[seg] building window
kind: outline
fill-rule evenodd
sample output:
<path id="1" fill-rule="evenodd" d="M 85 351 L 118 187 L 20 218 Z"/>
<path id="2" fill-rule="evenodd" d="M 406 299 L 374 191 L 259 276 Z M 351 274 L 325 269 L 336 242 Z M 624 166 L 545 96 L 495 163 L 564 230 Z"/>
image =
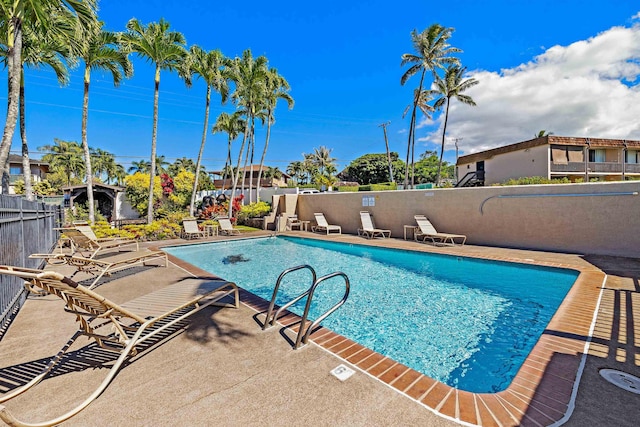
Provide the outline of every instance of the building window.
<path id="1" fill-rule="evenodd" d="M 18 175 L 22 174 L 22 167 L 20 166 L 10 166 L 10 175 Z"/>
<path id="2" fill-rule="evenodd" d="M 626 163 L 635 164 L 640 163 L 640 151 L 636 150 L 627 150 L 626 153 L 625 157 L 625 161 Z"/>
<path id="3" fill-rule="evenodd" d="M 595 149 L 593 150 L 589 150 L 589 162 L 602 163 L 606 162 L 606 150 L 602 149 Z"/>

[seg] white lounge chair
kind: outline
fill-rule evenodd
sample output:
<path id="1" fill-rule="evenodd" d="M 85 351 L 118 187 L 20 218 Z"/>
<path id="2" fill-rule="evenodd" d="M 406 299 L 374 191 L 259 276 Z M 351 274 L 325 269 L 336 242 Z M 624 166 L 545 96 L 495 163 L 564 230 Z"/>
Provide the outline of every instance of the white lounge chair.
<path id="1" fill-rule="evenodd" d="M 361 211 L 360 216 L 362 228 L 358 229 L 358 235 L 366 237 L 370 239 L 378 236 L 384 238 L 390 237 L 391 231 L 387 229 L 380 229 L 375 227 L 373 221 L 371 214 L 367 211 Z"/>
<path id="2" fill-rule="evenodd" d="M 75 365 L 74 359 L 64 358 L 65 354 L 81 335 L 93 340 L 98 347 L 116 355 L 117 359 L 111 363 L 111 356 L 105 356 L 109 369 L 105 378 L 91 395 L 72 409 L 57 418 L 39 423 L 27 423 L 17 419 L 4 405 L 0 405 L 0 417 L 6 424 L 14 426 L 25 425 L 51 426 L 60 424 L 77 414 L 99 397 L 114 379 L 119 370 L 131 357 L 142 351 L 152 351 L 184 327 L 184 321 L 201 310 L 212 305 L 239 308 L 239 294 L 236 284 L 219 279 L 189 278 L 121 305 L 115 303 L 59 273 L 2 265 L 0 269 L 0 274 L 19 277 L 25 281 L 25 285 L 29 291 L 54 295 L 64 300 L 64 311 L 75 317 L 79 328 L 73 336 L 40 372 L 24 385 L 0 395 L 0 404 L 20 395 L 39 383 L 50 374 L 60 362 Z M 60 304 L 49 305 L 49 309 L 60 309 Z M 55 398 L 54 393 L 46 398 Z M 232 297 L 230 303 L 225 297 Z M 98 354 L 95 360 L 102 360 Z"/>
<path id="3" fill-rule="evenodd" d="M 447 244 L 455 245 L 457 239 L 460 245 L 464 245 L 466 241 L 466 235 L 445 233 L 438 232 L 429 220 L 423 215 L 415 215 L 414 217 L 418 225 L 418 230 L 414 233 L 414 237 L 417 242 L 420 238 L 424 242 L 429 241 L 435 245 L 440 244 L 444 245 Z"/>
<path id="4" fill-rule="evenodd" d="M 196 219 L 189 218 L 185 218 L 183 221 L 183 232 L 182 234 L 183 238 L 188 239 L 203 237 L 206 237 L 206 233 L 199 229 Z"/>
<path id="5" fill-rule="evenodd" d="M 79 253 L 88 258 L 93 258 L 98 254 L 106 251 L 115 249 L 122 250 L 123 247 L 130 247 L 135 244 L 135 251 L 139 250 L 139 244 L 137 240 L 133 239 L 110 238 L 104 239 L 96 239 L 93 231 L 87 226 L 77 226 L 73 228 L 66 228 L 61 230 L 65 236 L 72 242 L 71 246 L 73 250 L 73 254 Z M 90 233 L 84 227 L 89 228 Z"/>
<path id="6" fill-rule="evenodd" d="M 328 224 L 328 223 L 323 213 L 314 213 L 315 220 L 317 225 L 311 227 L 313 232 L 319 231 L 320 232 L 324 232 L 328 235 L 331 231 L 337 232 L 337 234 L 341 234 L 341 226 Z"/>
<path id="7" fill-rule="evenodd" d="M 287 217 L 286 224 L 286 230 L 291 231 L 293 231 L 297 226 L 298 230 L 302 230 L 302 222 L 298 219 L 297 215 L 292 215 Z"/>
<path id="8" fill-rule="evenodd" d="M 229 218 L 218 218 L 217 220 L 219 224 L 221 234 L 225 234 L 230 236 L 236 234 L 236 235 L 240 235 L 240 231 L 238 229 L 234 228 Z"/>

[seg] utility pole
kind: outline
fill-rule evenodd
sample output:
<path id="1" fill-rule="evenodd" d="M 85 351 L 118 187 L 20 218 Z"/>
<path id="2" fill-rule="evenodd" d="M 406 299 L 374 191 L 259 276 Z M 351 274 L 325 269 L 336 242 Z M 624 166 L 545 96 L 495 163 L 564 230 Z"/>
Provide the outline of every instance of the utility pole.
<path id="1" fill-rule="evenodd" d="M 378 126 L 383 128 L 383 129 L 385 141 L 387 157 L 388 161 L 389 174 L 390 178 L 390 182 L 395 182 L 394 180 L 392 166 L 392 162 L 391 160 L 389 147 L 387 135 L 386 128 L 390 123 L 390 121 L 381 124 Z"/>
<path id="2" fill-rule="evenodd" d="M 453 142 L 454 140 L 455 148 L 455 156 L 456 160 L 455 171 L 456 184 L 458 181 L 458 169 L 457 165 L 458 159 L 458 143 L 460 140 L 461 142 L 463 138 L 452 138 Z"/>

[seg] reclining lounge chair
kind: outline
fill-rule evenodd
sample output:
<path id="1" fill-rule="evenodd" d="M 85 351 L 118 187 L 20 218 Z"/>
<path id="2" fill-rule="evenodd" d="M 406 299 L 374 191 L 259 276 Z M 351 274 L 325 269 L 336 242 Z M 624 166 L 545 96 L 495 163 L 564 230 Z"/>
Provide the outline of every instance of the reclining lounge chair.
<path id="1" fill-rule="evenodd" d="M 420 238 L 424 242 L 429 241 L 435 245 L 441 244 L 442 245 L 448 245 L 446 244 L 455 245 L 456 243 L 456 238 L 461 246 L 466 242 L 466 235 L 444 233 L 438 232 L 429 220 L 423 215 L 415 215 L 414 217 L 418 225 L 418 230 L 414 233 L 414 237 L 417 242 Z"/>
<path id="2" fill-rule="evenodd" d="M 240 231 L 238 229 L 234 228 L 229 218 L 218 218 L 217 220 L 219 224 L 221 234 L 225 234 L 230 236 L 236 234 L 236 235 L 240 235 Z"/>
<path id="3" fill-rule="evenodd" d="M 184 326 L 183 321 L 204 308 L 213 305 L 239 308 L 238 288 L 235 284 L 219 279 L 205 279 L 189 278 L 121 305 L 117 304 L 78 284 L 71 279 L 53 271 L 44 271 L 8 266 L 0 266 L 0 274 L 15 276 L 25 279 L 25 285 L 28 290 L 40 293 L 44 292 L 60 297 L 65 303 L 65 311 L 75 316 L 78 326 L 78 330 L 57 355 L 53 357 L 46 367 L 30 381 L 24 385 L 0 396 L 0 404 L 5 402 L 23 393 L 43 380 L 55 367 L 76 340 L 82 335 L 94 340 L 99 347 L 117 354 L 117 359 L 113 363 L 106 377 L 94 392 L 85 400 L 73 409 L 54 419 L 33 425 L 44 426 L 57 425 L 69 419 L 84 409 L 105 390 L 127 359 L 141 351 L 147 350 L 152 351 L 158 343 L 173 336 L 176 331 Z M 0 405 L 0 418 L 10 425 L 24 425 L 23 421 L 18 420 L 4 406 Z M 233 302 L 220 301 L 227 296 L 232 296 Z"/>
<path id="4" fill-rule="evenodd" d="M 358 229 L 358 235 L 366 237 L 371 239 L 377 236 L 384 238 L 386 237 L 390 237 L 391 231 L 387 229 L 381 229 L 375 228 L 370 212 L 366 211 L 361 211 L 360 216 L 362 228 Z"/>
<path id="5" fill-rule="evenodd" d="M 164 266 L 168 267 L 168 262 L 167 253 L 160 251 L 153 251 L 145 249 L 135 252 L 122 253 L 111 257 L 98 259 L 80 257 L 67 254 L 31 254 L 29 258 L 45 259 L 49 264 L 66 264 L 76 268 L 76 272 L 69 277 L 73 278 L 78 272 L 85 272 L 96 276 L 87 289 L 93 289 L 101 278 L 106 275 L 108 276 L 118 271 L 138 265 L 146 266 L 148 262 L 160 260 L 163 261 Z"/>
<path id="6" fill-rule="evenodd" d="M 312 229 L 313 232 L 318 231 L 323 231 L 328 235 L 332 231 L 338 232 L 336 233 L 341 235 L 341 226 L 328 224 L 328 223 L 323 213 L 314 213 L 315 220 L 317 225 L 313 226 Z"/>
<path id="7" fill-rule="evenodd" d="M 107 238 L 109 239 L 96 239 L 88 236 L 86 230 L 84 232 L 76 227 L 72 228 L 63 229 L 64 235 L 72 241 L 73 254 L 78 253 L 89 258 L 93 258 L 98 254 L 109 250 L 118 249 L 120 250 L 123 247 L 127 247 L 131 248 L 135 244 L 135 251 L 139 250 L 139 244 L 137 240 L 131 239 Z"/>
<path id="8" fill-rule="evenodd" d="M 202 237 L 206 237 L 206 233 L 198 228 L 197 219 L 190 219 L 186 218 L 188 219 L 183 219 L 183 230 L 182 237 L 186 239 L 197 238 Z"/>

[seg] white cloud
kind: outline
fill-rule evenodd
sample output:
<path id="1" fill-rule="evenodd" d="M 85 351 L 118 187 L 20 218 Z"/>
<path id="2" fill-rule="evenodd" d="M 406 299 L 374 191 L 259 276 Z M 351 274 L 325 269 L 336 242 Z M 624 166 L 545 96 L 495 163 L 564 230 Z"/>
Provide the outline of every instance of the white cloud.
<path id="1" fill-rule="evenodd" d="M 453 100 L 450 110 L 446 136 L 460 138 L 459 144 L 461 155 L 531 139 L 542 129 L 560 136 L 640 139 L 640 24 L 636 23 L 631 27 L 615 27 L 587 40 L 576 42 L 568 46 L 553 46 L 526 64 L 496 72 L 480 70 L 471 72 L 468 77 L 475 77 L 480 83 L 466 92 L 478 103 L 476 107 L 467 106 Z M 439 145 L 445 115 L 440 115 L 437 123 L 440 128 L 420 140 Z"/>

